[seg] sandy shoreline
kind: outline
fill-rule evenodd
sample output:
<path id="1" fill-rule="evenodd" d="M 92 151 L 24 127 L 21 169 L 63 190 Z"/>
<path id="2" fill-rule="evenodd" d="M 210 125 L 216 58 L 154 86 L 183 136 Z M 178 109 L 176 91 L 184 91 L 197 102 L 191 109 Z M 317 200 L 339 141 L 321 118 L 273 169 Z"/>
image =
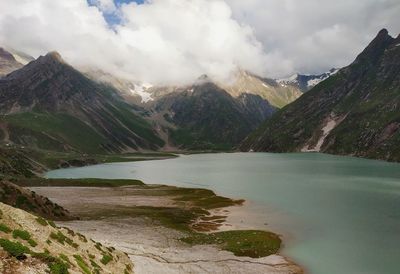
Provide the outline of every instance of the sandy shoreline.
<path id="1" fill-rule="evenodd" d="M 230 252 L 221 250 L 214 245 L 203 245 L 191 246 L 178 240 L 185 236 L 184 232 L 165 227 L 155 220 L 147 217 L 107 216 L 97 218 L 86 218 L 80 221 L 64 222 L 58 224 L 80 232 L 98 241 L 127 253 L 133 262 L 135 273 L 278 273 L 303 273 L 299 267 L 281 255 L 273 255 L 262 258 L 237 257 Z M 170 197 L 141 195 L 128 187 L 120 188 L 56 187 L 31 187 L 30 189 L 37 193 L 48 197 L 69 210 L 74 214 L 88 216 L 104 208 L 116 206 L 173 206 L 174 202 Z M 235 206 L 226 208 L 211 210 L 212 214 L 228 217 L 219 230 L 248 229 L 267 229 L 247 220 L 252 217 L 243 207 Z"/>

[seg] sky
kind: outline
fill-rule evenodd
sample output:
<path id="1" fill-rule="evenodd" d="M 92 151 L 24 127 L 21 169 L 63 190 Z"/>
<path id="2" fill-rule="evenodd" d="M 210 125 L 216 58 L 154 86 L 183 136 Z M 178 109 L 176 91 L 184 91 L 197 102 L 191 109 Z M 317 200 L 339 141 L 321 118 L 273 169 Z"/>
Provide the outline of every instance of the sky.
<path id="1" fill-rule="evenodd" d="M 283 78 L 295 73 L 314 74 L 348 65 L 382 28 L 387 28 L 392 36 L 397 36 L 400 31 L 400 0 L 394 0 L 211 0 L 38 0 L 0 0 L 0 45 L 23 51 L 35 57 L 54 50 L 59 52 L 67 62 L 81 69 L 99 69 L 125 79 L 156 84 L 178 84 L 194 82 L 200 75 L 206 74 L 220 81 L 229 80 L 237 69 L 247 70 L 264 77 Z"/>

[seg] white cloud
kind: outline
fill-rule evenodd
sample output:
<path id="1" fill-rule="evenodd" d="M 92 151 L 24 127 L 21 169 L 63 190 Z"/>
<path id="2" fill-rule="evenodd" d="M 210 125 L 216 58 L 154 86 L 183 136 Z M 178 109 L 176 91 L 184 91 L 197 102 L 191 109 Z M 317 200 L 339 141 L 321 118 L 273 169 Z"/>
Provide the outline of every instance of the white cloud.
<path id="1" fill-rule="evenodd" d="M 251 28 L 232 19 L 230 7 L 223 0 L 154 0 L 142 5 L 134 3 L 121 5 L 118 12 L 122 18 L 122 24 L 113 26 L 113 30 L 107 25 L 100 10 L 87 4 L 86 0 L 57 1 L 53 0 L 21 0 L 19 1 L 0 2 L 0 42 L 35 55 L 42 54 L 47 51 L 56 50 L 70 63 L 77 66 L 95 66 L 123 77 L 154 83 L 176 83 L 192 81 L 204 73 L 220 79 L 228 77 L 238 66 L 256 73 L 264 74 L 265 55 L 262 50 L 262 46 L 255 38 Z"/>
<path id="2" fill-rule="evenodd" d="M 400 2 L 395 0 L 262 0 L 149 0 L 140 6 L 135 3 L 115 5 L 112 0 L 90 0 L 91 6 L 84 0 L 13 0 L 0 0 L 0 44 L 15 48 L 36 56 L 52 50 L 58 50 L 66 60 L 75 66 L 93 66 L 129 79 L 155 83 L 176 83 L 189 82 L 204 74 L 222 79 L 228 77 L 238 67 L 264 76 L 281 77 L 295 72 L 314 73 L 345 65 L 351 62 L 381 28 L 386 27 L 394 34 L 400 31 Z M 110 28 L 103 16 L 108 13 L 121 17 L 121 23 Z"/>
<path id="3" fill-rule="evenodd" d="M 226 0 L 233 10 L 234 18 L 241 22 L 245 22 L 254 28 L 257 38 L 261 41 L 268 58 L 272 58 L 271 63 L 267 64 L 267 70 L 269 74 L 277 76 L 288 75 L 295 72 L 314 73 L 325 71 L 333 67 L 341 67 L 349 64 L 382 28 L 387 28 L 395 37 L 400 31 L 400 0 L 302 0 Z"/>

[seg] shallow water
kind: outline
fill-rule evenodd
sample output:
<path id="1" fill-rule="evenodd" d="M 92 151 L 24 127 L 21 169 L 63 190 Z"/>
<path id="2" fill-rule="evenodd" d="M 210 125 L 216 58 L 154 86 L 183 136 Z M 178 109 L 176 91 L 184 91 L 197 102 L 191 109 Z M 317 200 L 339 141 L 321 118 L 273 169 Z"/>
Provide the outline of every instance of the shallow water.
<path id="1" fill-rule="evenodd" d="M 253 208 L 263 215 L 269 228 L 286 236 L 286 245 L 282 252 L 305 267 L 308 272 L 318 274 L 355 274 L 362 273 L 385 274 L 400 274 L 400 164 L 346 157 L 333 156 L 314 153 L 301 154 L 237 153 L 233 154 L 204 154 L 184 156 L 170 160 L 107 164 L 88 167 L 57 170 L 49 172 L 47 176 L 53 178 L 129 178 L 140 179 L 147 183 L 156 183 L 190 187 L 202 187 L 212 189 L 222 195 L 250 200 L 257 203 Z"/>

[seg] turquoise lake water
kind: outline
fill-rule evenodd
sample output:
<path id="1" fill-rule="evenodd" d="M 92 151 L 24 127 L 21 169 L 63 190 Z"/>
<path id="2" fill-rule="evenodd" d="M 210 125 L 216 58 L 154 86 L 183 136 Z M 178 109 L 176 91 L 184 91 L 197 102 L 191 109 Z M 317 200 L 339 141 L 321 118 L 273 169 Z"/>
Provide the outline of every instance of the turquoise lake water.
<path id="1" fill-rule="evenodd" d="M 369 160 L 312 153 L 302 154 L 236 153 L 233 154 L 208 154 L 190 155 L 168 160 L 107 164 L 81 168 L 62 169 L 49 172 L 46 177 L 57 178 L 129 178 L 140 179 L 147 183 L 156 183 L 190 187 L 201 187 L 211 189 L 222 195 L 246 199 L 256 204 L 254 208 L 260 215 L 265 214 L 265 221 L 270 224 L 274 231 L 288 236 L 282 252 L 304 267 L 311 274 L 400 274 L 400 164 Z"/>

